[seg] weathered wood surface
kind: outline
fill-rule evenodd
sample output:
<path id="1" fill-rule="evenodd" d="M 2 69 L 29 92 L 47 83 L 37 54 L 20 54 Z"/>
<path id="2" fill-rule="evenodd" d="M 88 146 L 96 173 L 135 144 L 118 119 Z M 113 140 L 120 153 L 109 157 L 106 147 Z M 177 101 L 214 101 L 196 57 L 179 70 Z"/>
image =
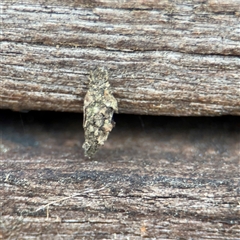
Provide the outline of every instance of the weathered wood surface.
<path id="1" fill-rule="evenodd" d="M 82 150 L 83 136 L 81 125 L 82 114 L 44 113 L 31 113 L 25 114 L 1 112 L 0 125 L 3 134 L 0 143 L 0 170 L 1 226 L 0 235 L 4 239 L 143 239 L 214 239 L 235 240 L 240 238 L 240 182 L 239 171 L 240 117 L 210 118 L 180 118 L 123 116 L 119 115 L 115 116 L 117 124 L 109 140 L 92 161 L 84 159 Z"/>
<path id="2" fill-rule="evenodd" d="M 106 66 L 110 71 L 111 76 L 110 80 L 119 103 L 119 109 L 121 113 L 184 115 L 207 115 L 240 114 L 240 0 L 178 1 L 110 1 L 106 0 L 98 1 L 40 1 L 28 0 L 23 2 L 2 0 L 0 4 L 2 8 L 1 16 L 2 20 L 1 25 L 1 81 L 0 96 L 1 108 L 20 110 L 32 109 L 82 112 L 83 98 L 87 88 L 87 74 L 97 66 Z"/>

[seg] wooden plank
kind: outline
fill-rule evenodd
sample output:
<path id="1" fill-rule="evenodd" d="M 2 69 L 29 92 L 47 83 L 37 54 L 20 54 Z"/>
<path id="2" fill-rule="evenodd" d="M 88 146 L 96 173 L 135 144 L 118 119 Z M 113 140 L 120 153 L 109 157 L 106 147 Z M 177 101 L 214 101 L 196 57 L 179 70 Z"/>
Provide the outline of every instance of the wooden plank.
<path id="1" fill-rule="evenodd" d="M 0 37 L 1 43 L 1 81 L 0 96 L 1 108 L 20 110 L 46 110 L 82 112 L 83 98 L 87 88 L 87 78 L 89 71 L 98 66 L 106 66 L 109 70 L 114 94 L 118 100 L 120 113 L 129 113 L 163 115 L 209 115 L 240 114 L 240 33 L 239 29 L 240 13 L 239 0 L 223 1 L 194 1 L 190 2 L 180 1 L 74 1 L 53 1 L 43 2 L 29 0 L 22 3 L 4 0 L 0 3 L 2 8 L 2 26 L 3 32 Z"/>
<path id="2" fill-rule="evenodd" d="M 240 211 L 239 145 L 240 141 L 239 117 L 211 118 L 192 118 L 146 117 L 115 115 L 117 125 L 105 146 L 99 151 L 93 161 L 84 159 L 82 150 L 83 136 L 80 114 L 47 113 L 33 113 L 24 114 L 5 112 L 1 112 L 0 125 L 3 133 L 0 145 L 0 184 L 0 195 L 2 206 L 0 235 L 4 239 L 140 239 L 213 239 L 235 240 L 240 238 Z"/>

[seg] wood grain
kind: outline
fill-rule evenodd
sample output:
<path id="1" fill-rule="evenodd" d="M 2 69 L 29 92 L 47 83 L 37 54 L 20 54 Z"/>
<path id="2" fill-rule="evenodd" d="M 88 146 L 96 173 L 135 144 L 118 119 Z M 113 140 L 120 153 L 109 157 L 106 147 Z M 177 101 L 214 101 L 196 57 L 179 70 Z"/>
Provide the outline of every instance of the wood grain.
<path id="1" fill-rule="evenodd" d="M 0 126 L 3 133 L 0 143 L 0 178 L 1 220 L 0 236 L 4 239 L 141 239 L 213 239 L 235 240 L 240 238 L 240 198 L 239 153 L 240 134 L 239 117 L 211 118 L 178 118 L 123 115 L 116 115 L 115 120 L 117 124 L 105 146 L 99 150 L 94 160 L 90 161 L 84 158 L 81 146 L 84 140 L 81 125 L 82 114 L 32 112 L 25 114 L 1 112 Z"/>
<path id="2" fill-rule="evenodd" d="M 71 1 L 59 1 L 53 0 L 48 2 L 29 0 L 22 3 L 4 0 L 0 4 L 2 8 L 2 26 L 3 32 L 0 37 L 1 43 L 1 81 L 0 96 L 1 108 L 20 110 L 48 110 L 82 112 L 83 100 L 87 87 L 89 71 L 99 66 L 107 67 L 111 75 L 110 79 L 114 94 L 118 101 L 120 113 L 150 114 L 157 115 L 209 115 L 213 116 L 229 114 L 240 115 L 240 30 L 239 26 L 240 18 L 240 7 L 239 0 L 223 1 L 195 1 L 191 2 L 181 1 Z"/>

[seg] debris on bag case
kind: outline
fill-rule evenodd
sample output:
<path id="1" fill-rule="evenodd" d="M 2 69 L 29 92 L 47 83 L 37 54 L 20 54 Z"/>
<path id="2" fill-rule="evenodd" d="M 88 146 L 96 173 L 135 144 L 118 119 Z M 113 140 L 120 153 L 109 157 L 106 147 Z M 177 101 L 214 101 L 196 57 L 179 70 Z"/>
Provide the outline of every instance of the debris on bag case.
<path id="1" fill-rule="evenodd" d="M 98 68 L 91 72 L 90 73 L 89 84 L 89 88 L 84 99 L 84 105 L 83 109 L 84 115 L 83 125 L 85 138 L 85 141 L 82 147 L 83 147 L 86 157 L 91 158 L 95 155 L 100 146 L 104 145 L 104 143 L 107 139 L 110 132 L 115 125 L 114 121 L 112 119 L 114 112 L 118 112 L 117 100 L 113 97 L 108 78 L 108 71 L 104 68 Z"/>

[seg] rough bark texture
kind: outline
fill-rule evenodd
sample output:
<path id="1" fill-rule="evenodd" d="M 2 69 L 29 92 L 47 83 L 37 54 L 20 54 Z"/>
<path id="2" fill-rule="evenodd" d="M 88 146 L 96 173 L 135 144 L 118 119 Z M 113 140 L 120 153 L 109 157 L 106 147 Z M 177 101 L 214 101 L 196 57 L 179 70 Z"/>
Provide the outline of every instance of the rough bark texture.
<path id="1" fill-rule="evenodd" d="M 33 109 L 82 112 L 83 98 L 87 88 L 87 76 L 91 70 L 98 66 L 103 66 L 108 68 L 111 74 L 110 81 L 119 104 L 120 113 L 158 114 L 179 115 L 207 115 L 240 114 L 240 26 L 240 0 L 158 1 L 110 1 L 106 0 L 98 1 L 40 1 L 28 0 L 23 2 L 2 0 L 0 4 L 2 8 L 1 17 L 1 77 L 0 99 L 2 108 L 21 110 Z"/>
<path id="2" fill-rule="evenodd" d="M 1 225 L 0 235 L 4 239 L 143 239 L 214 239 L 235 240 L 240 238 L 240 189 L 239 166 L 240 132 L 239 117 L 209 118 L 196 118 L 142 117 L 117 115 L 115 118 L 117 125 L 105 146 L 98 152 L 93 162 L 83 158 L 81 147 L 84 140 L 81 125 L 82 114 L 44 113 L 31 113 L 25 114 L 2 112 L 0 124 L 3 136 L 0 146 L 1 153 L 0 157 L 1 169 L 0 173 Z"/>

